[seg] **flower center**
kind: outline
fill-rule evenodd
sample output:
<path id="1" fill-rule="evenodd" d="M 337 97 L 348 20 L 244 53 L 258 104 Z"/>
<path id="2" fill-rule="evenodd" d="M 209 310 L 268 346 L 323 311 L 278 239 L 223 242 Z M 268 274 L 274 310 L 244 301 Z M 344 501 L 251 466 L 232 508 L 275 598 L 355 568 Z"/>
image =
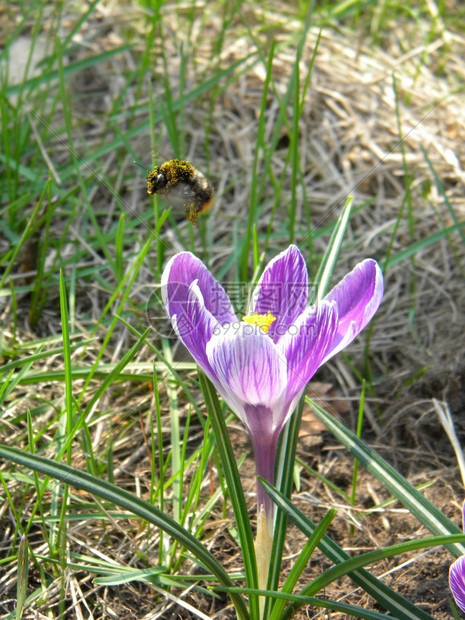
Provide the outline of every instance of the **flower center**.
<path id="1" fill-rule="evenodd" d="M 270 326 L 276 319 L 269 310 L 266 314 L 255 313 L 242 317 L 242 320 L 252 325 L 259 326 L 266 334 L 268 331 Z"/>

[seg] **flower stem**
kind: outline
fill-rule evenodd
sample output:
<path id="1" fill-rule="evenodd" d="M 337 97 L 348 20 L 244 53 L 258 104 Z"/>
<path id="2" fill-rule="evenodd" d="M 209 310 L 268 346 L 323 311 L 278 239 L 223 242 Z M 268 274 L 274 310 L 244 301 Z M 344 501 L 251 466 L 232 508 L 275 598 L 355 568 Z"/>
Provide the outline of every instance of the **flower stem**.
<path id="1" fill-rule="evenodd" d="M 265 431 L 263 434 L 253 437 L 253 441 L 256 467 L 256 475 L 261 477 L 273 485 L 274 483 L 274 473 L 277 442 L 277 437 L 267 434 Z M 268 530 L 273 533 L 274 526 L 275 506 L 272 500 L 257 480 L 257 515 L 259 520 L 261 511 L 264 510 L 265 515 L 268 525 Z"/>
<path id="2" fill-rule="evenodd" d="M 267 585 L 273 539 L 275 508 L 274 504 L 257 479 L 257 531 L 255 545 L 259 589 L 266 589 Z M 253 439 L 257 475 L 274 485 L 274 471 L 276 452 L 277 438 L 264 432 L 263 434 L 256 434 Z M 263 619 L 265 603 L 265 597 L 259 597 L 260 618 Z"/>
<path id="3" fill-rule="evenodd" d="M 269 522 L 265 513 L 263 505 L 258 513 L 257 532 L 255 543 L 255 549 L 257 565 L 258 579 L 258 589 L 266 589 L 267 585 L 272 546 L 273 539 L 272 537 L 272 533 L 269 528 Z M 260 597 L 259 600 L 260 614 L 260 618 L 263 619 L 265 601 L 265 597 Z"/>

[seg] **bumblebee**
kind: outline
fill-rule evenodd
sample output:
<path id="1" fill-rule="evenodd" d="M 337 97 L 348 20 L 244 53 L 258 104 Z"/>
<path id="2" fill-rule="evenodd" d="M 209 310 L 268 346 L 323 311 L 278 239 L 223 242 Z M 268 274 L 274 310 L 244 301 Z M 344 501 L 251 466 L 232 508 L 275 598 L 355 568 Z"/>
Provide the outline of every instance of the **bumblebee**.
<path id="1" fill-rule="evenodd" d="M 200 213 L 206 212 L 210 207 L 214 198 L 214 189 L 204 175 L 194 168 L 189 161 L 173 159 L 155 167 L 149 174 L 147 178 L 147 191 L 149 195 L 158 194 L 164 194 L 170 203 L 176 203 L 184 206 L 186 217 L 190 222 L 195 222 Z"/>

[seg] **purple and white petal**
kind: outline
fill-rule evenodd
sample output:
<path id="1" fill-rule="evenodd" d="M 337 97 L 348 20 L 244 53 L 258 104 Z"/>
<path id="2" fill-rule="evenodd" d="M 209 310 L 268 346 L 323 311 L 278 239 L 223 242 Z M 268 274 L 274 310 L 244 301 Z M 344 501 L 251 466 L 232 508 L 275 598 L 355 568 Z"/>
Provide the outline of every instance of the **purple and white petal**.
<path id="1" fill-rule="evenodd" d="M 176 304 L 183 303 L 187 296 L 189 288 L 192 282 L 197 281 L 206 309 L 213 315 L 220 324 L 230 323 L 237 320 L 235 313 L 229 298 L 223 288 L 199 259 L 189 252 L 181 252 L 170 259 L 163 272 L 161 282 L 162 299 L 170 317 L 179 312 Z"/>
<path id="2" fill-rule="evenodd" d="M 287 376 L 288 385 L 286 401 L 288 405 L 299 396 L 321 364 L 334 339 L 338 325 L 338 309 L 336 303 L 323 300 L 319 304 L 309 307 L 289 329 L 287 333 L 278 343 L 278 348 L 286 358 L 288 363 Z M 293 410 L 291 406 L 287 414 L 291 414 Z"/>
<path id="3" fill-rule="evenodd" d="M 263 315 L 270 311 L 277 320 L 271 324 L 267 335 L 276 343 L 288 328 L 304 310 L 308 303 L 308 273 L 305 261 L 299 249 L 294 245 L 290 245 L 288 249 L 278 255 L 268 263 L 253 293 L 249 313 L 256 312 Z"/>
<path id="4" fill-rule="evenodd" d="M 192 356 L 199 366 L 206 372 L 209 377 L 212 377 L 213 372 L 210 366 L 206 352 L 207 343 L 211 338 L 215 330 L 220 325 L 216 319 L 205 307 L 201 292 L 196 283 L 194 281 L 187 289 L 187 293 L 183 302 L 173 301 L 171 306 L 175 313 L 171 317 L 173 326 L 178 336 L 189 351 Z"/>
<path id="5" fill-rule="evenodd" d="M 365 328 L 379 307 L 383 296 L 383 275 L 378 263 L 372 259 L 366 259 L 360 263 L 348 274 L 342 280 L 324 299 L 328 301 L 336 301 L 339 314 L 339 322 L 336 336 L 322 363 L 325 362 L 350 344 L 355 337 Z"/>
<path id="6" fill-rule="evenodd" d="M 271 339 L 259 328 L 244 322 L 217 328 L 207 346 L 207 356 L 214 375 L 219 383 L 218 388 L 232 409 L 236 411 L 250 430 L 245 412 L 245 404 L 251 407 L 258 407 L 262 406 L 273 412 L 279 412 L 283 407 L 286 390 L 287 375 L 285 358 L 280 354 Z"/>
<path id="7" fill-rule="evenodd" d="M 465 556 L 461 556 L 451 565 L 449 573 L 449 582 L 452 593 L 457 604 L 461 610 L 465 612 Z"/>

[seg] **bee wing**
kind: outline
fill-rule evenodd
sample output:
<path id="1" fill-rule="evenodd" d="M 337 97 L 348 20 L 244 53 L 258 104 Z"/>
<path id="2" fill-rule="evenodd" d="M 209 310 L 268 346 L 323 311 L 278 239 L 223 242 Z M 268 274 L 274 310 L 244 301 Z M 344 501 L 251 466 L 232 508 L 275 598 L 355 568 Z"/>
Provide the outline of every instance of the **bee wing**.
<path id="1" fill-rule="evenodd" d="M 196 194 L 193 188 L 187 183 L 180 181 L 174 186 L 170 187 L 168 191 L 166 191 L 165 195 L 168 201 L 173 207 L 185 209 L 185 214 L 188 220 L 195 222 L 201 211 Z"/>

